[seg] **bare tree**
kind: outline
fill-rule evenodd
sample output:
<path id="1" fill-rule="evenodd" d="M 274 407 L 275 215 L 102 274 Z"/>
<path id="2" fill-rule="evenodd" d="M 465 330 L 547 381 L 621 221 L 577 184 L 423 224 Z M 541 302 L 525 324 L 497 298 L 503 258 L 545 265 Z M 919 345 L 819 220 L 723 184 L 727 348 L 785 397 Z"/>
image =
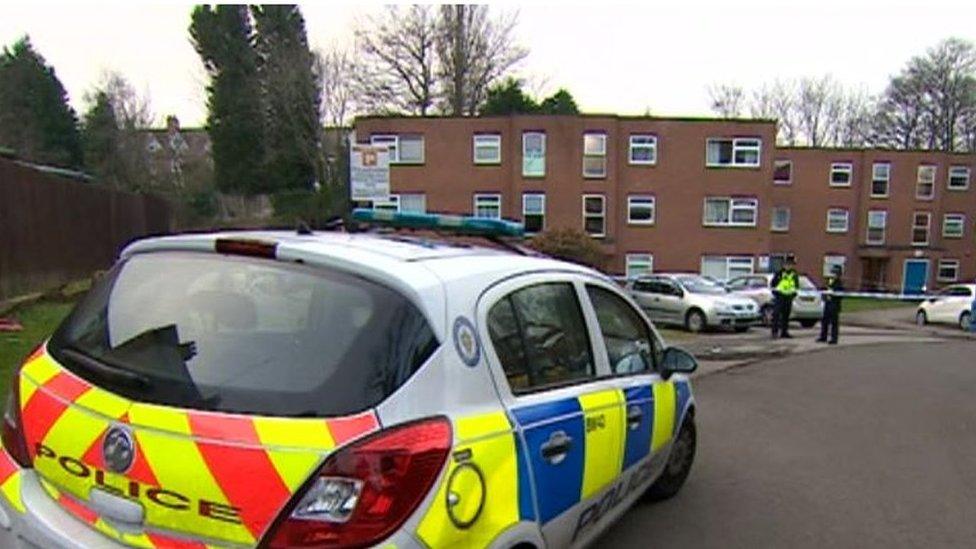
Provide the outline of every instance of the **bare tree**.
<path id="1" fill-rule="evenodd" d="M 147 92 L 139 93 L 123 75 L 116 71 L 103 71 L 97 90 L 104 92 L 108 96 L 121 129 L 144 129 L 149 127 L 154 123 L 154 118 Z M 86 101 L 92 101 L 93 94 L 86 94 Z"/>
<path id="2" fill-rule="evenodd" d="M 504 14 L 492 19 L 487 5 L 445 5 L 440 8 L 437 29 L 438 78 L 443 92 L 444 111 L 454 115 L 474 115 L 486 97 L 489 88 L 527 55 L 527 50 L 514 43 L 514 31 L 517 21 L 517 14 Z"/>
<path id="3" fill-rule="evenodd" d="M 797 114 L 795 84 L 791 82 L 777 80 L 770 84 L 765 84 L 753 92 L 749 108 L 752 117 L 766 119 L 774 119 L 778 121 L 778 141 L 782 144 L 788 146 L 798 145 L 799 140 L 799 129 L 800 123 Z"/>
<path id="4" fill-rule="evenodd" d="M 83 136 L 85 143 L 87 161 L 103 181 L 119 188 L 138 190 L 148 188 L 152 183 L 149 154 L 147 150 L 146 130 L 152 125 L 154 118 L 146 93 L 139 94 L 124 76 L 117 72 L 109 71 L 101 75 L 99 84 L 83 96 L 88 106 Z"/>
<path id="5" fill-rule="evenodd" d="M 828 137 L 829 143 L 837 146 L 852 147 L 861 147 L 868 146 L 871 142 L 871 128 L 873 120 L 873 114 L 876 108 L 874 99 L 864 87 L 850 89 L 843 93 L 837 122 L 833 126 L 833 134 Z"/>
<path id="6" fill-rule="evenodd" d="M 745 106 L 745 92 L 741 86 L 732 84 L 716 84 L 708 87 L 707 91 L 710 99 L 710 107 L 712 111 L 721 117 L 729 119 L 741 117 L 743 111 Z"/>
<path id="7" fill-rule="evenodd" d="M 361 62 L 355 72 L 358 97 L 362 98 L 366 111 L 400 111 L 412 114 L 427 115 L 435 103 L 435 51 L 436 17 L 432 7 L 425 5 L 412 5 L 405 8 L 398 6 L 387 6 L 382 13 L 369 17 L 365 24 L 360 24 L 355 33 Z"/>
<path id="8" fill-rule="evenodd" d="M 320 87 L 322 95 L 322 121 L 324 126 L 339 127 L 344 126 L 349 123 L 349 118 L 354 114 L 356 93 L 354 78 L 357 68 L 353 52 L 343 48 L 334 47 L 325 52 L 315 51 L 315 72 L 320 80 Z"/>

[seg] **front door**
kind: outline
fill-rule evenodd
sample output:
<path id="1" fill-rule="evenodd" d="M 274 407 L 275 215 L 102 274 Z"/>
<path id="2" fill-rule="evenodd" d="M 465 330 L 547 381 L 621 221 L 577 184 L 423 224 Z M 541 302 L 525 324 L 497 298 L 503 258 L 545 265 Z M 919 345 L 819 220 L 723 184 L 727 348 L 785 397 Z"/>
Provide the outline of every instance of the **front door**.
<path id="1" fill-rule="evenodd" d="M 929 266 L 929 260 L 925 259 L 909 259 L 905 261 L 902 288 L 902 293 L 908 295 L 917 295 L 922 294 L 926 291 Z"/>

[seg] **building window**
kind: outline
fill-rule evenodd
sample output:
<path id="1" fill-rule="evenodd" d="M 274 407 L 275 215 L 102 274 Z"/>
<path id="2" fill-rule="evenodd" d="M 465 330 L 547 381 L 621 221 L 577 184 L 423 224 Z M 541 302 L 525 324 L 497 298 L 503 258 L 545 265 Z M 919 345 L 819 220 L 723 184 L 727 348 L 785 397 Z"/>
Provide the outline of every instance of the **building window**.
<path id="1" fill-rule="evenodd" d="M 944 214 L 942 236 L 945 238 L 961 238 L 964 236 L 965 220 L 965 214 Z"/>
<path id="2" fill-rule="evenodd" d="M 949 168 L 948 177 L 948 190 L 966 190 L 969 188 L 970 174 L 970 168 L 966 166 L 953 166 Z"/>
<path id="3" fill-rule="evenodd" d="M 397 194 L 390 194 L 386 200 L 374 200 L 371 205 L 372 209 L 376 210 L 398 212 L 400 211 L 400 196 Z"/>
<path id="4" fill-rule="evenodd" d="M 753 198 L 710 198 L 705 199 L 703 226 L 732 226 L 753 227 L 757 225 L 758 200 Z"/>
<path id="5" fill-rule="evenodd" d="M 915 212 L 913 216 L 912 235 L 912 245 L 919 246 L 924 246 L 929 244 L 929 233 L 931 218 L 931 214 L 928 212 Z"/>
<path id="6" fill-rule="evenodd" d="M 653 165 L 656 163 L 657 143 L 657 137 L 653 135 L 642 135 L 636 134 L 630 136 L 629 143 L 629 163 L 633 165 Z"/>
<path id="7" fill-rule="evenodd" d="M 930 165 L 923 165 L 918 167 L 917 173 L 916 194 L 916 199 L 926 200 L 930 200 L 934 198 L 935 190 L 936 170 L 936 166 Z"/>
<path id="8" fill-rule="evenodd" d="M 849 211 L 846 209 L 836 208 L 832 208 L 827 210 L 827 220 L 826 231 L 829 233 L 847 233 L 849 229 Z"/>
<path id="9" fill-rule="evenodd" d="M 605 197 L 602 195 L 583 195 L 582 199 L 583 203 L 583 219 L 584 231 L 589 235 L 593 237 L 603 237 L 606 235 L 605 218 Z"/>
<path id="10" fill-rule="evenodd" d="M 841 162 L 843 163 L 832 163 L 831 167 L 829 183 L 831 187 L 851 187 L 853 168 L 851 163 Z"/>
<path id="11" fill-rule="evenodd" d="M 886 226 L 887 212 L 882 210 L 872 210 L 868 212 L 868 217 L 866 243 L 876 245 L 885 243 L 886 237 Z"/>
<path id="12" fill-rule="evenodd" d="M 628 197 L 628 224 L 641 225 L 651 225 L 655 224 L 656 204 L 655 196 L 636 196 L 632 195 Z"/>
<path id="13" fill-rule="evenodd" d="M 606 134 L 600 133 L 585 133 L 583 137 L 583 176 L 587 178 L 601 178 L 606 177 L 607 168 L 606 161 L 606 150 L 607 138 Z"/>
<path id="14" fill-rule="evenodd" d="M 704 276 L 710 276 L 719 280 L 729 280 L 737 277 L 750 275 L 754 273 L 754 262 L 752 257 L 744 256 L 703 256 L 701 263 L 701 274 Z"/>
<path id="15" fill-rule="evenodd" d="M 938 264 L 937 279 L 940 282 L 953 282 L 957 281 L 959 276 L 960 262 L 959 260 L 949 259 L 941 259 Z"/>
<path id="16" fill-rule="evenodd" d="M 522 151 L 523 155 L 522 170 L 523 177 L 544 177 L 546 172 L 546 134 L 542 132 L 525 132 L 522 137 Z"/>
<path id="17" fill-rule="evenodd" d="M 422 213 L 426 213 L 426 196 L 422 193 L 412 193 L 410 194 L 404 193 L 399 195 L 399 212 Z"/>
<path id="18" fill-rule="evenodd" d="M 378 146 L 386 145 L 389 150 L 390 163 L 399 164 L 420 164 L 424 163 L 424 136 L 415 134 L 405 134 L 401 135 L 375 135 L 371 136 L 371 145 Z"/>
<path id="19" fill-rule="evenodd" d="M 829 276 L 833 275 L 834 267 L 840 267 L 842 276 L 846 271 L 846 256 L 842 255 L 825 255 L 823 263 L 823 276 Z"/>
<path id="20" fill-rule="evenodd" d="M 790 208 L 786 207 L 773 207 L 771 214 L 771 230 L 775 232 L 788 232 L 790 225 Z"/>
<path id="21" fill-rule="evenodd" d="M 776 160 L 774 163 L 774 175 L 773 180 L 774 184 L 787 185 L 791 184 L 792 180 L 792 162 L 789 160 Z"/>
<path id="22" fill-rule="evenodd" d="M 527 193 L 522 195 L 522 208 L 524 229 L 526 234 L 533 234 L 541 232 L 545 229 L 545 194 L 539 193 Z"/>
<path id="23" fill-rule="evenodd" d="M 756 138 L 709 138 L 706 142 L 706 165 L 710 167 L 759 167 L 760 163 L 761 140 Z"/>
<path id="24" fill-rule="evenodd" d="M 628 253 L 625 257 L 625 276 L 630 279 L 652 274 L 653 272 L 653 255 L 646 253 Z"/>
<path id="25" fill-rule="evenodd" d="M 871 196 L 879 198 L 887 197 L 889 193 L 889 185 L 891 168 L 889 163 L 874 163 L 872 167 L 872 179 Z"/>
<path id="26" fill-rule="evenodd" d="M 497 219 L 501 218 L 501 194 L 475 194 L 473 204 L 473 213 L 475 217 Z"/>
<path id="27" fill-rule="evenodd" d="M 475 164 L 501 164 L 501 136 L 497 135 L 473 135 L 473 160 Z"/>

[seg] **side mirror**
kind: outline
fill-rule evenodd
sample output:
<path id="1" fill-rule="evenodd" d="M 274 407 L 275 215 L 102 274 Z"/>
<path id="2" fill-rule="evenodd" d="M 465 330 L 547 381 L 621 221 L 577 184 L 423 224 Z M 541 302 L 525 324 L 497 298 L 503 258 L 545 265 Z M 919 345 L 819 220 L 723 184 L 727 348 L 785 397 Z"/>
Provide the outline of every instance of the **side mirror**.
<path id="1" fill-rule="evenodd" d="M 664 350 L 660 373 L 663 379 L 667 380 L 675 373 L 684 373 L 689 374 L 695 371 L 698 366 L 697 360 L 687 351 L 678 347 L 669 347 Z"/>

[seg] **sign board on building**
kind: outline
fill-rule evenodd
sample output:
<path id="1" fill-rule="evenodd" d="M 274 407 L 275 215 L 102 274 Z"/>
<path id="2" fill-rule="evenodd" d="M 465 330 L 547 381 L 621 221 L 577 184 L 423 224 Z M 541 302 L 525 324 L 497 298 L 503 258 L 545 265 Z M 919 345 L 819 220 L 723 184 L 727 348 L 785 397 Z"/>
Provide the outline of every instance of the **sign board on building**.
<path id="1" fill-rule="evenodd" d="M 350 177 L 351 201 L 361 201 L 389 200 L 390 191 L 389 150 L 386 146 L 353 145 L 350 150 Z"/>

